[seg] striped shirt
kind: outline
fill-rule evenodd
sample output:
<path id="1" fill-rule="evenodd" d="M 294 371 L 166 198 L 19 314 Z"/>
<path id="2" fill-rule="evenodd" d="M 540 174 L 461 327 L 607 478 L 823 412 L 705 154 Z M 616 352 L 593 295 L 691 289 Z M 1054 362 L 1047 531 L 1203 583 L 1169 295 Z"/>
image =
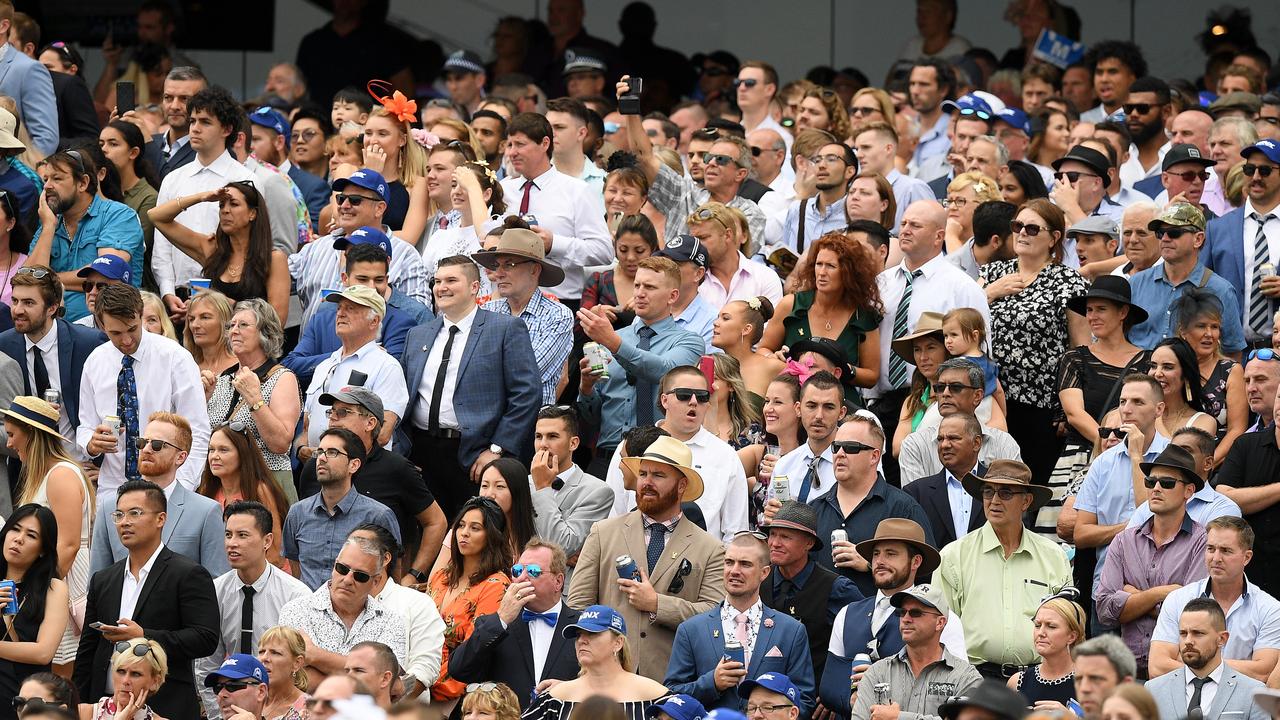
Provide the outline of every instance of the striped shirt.
<path id="1" fill-rule="evenodd" d="M 289 274 L 296 279 L 297 292 L 304 310 L 302 320 L 303 327 L 320 306 L 322 288 L 341 288 L 341 275 L 345 268 L 342 260 L 343 255 L 332 246 L 341 233 L 335 233 L 318 238 L 288 257 Z M 425 266 L 419 253 L 414 247 L 398 237 L 392 236 L 392 253 L 388 276 L 388 281 L 392 287 L 425 304 L 429 304 L 431 295 Z M 392 231 L 384 226 L 383 230 L 390 236 Z"/>
<path id="2" fill-rule="evenodd" d="M 528 304 L 519 316 L 527 327 L 539 370 L 542 389 L 542 403 L 548 405 L 556 402 L 556 388 L 573 343 L 573 314 L 567 307 L 535 290 Z M 513 315 L 506 298 L 496 298 L 484 304 L 483 309 L 505 315 Z"/>

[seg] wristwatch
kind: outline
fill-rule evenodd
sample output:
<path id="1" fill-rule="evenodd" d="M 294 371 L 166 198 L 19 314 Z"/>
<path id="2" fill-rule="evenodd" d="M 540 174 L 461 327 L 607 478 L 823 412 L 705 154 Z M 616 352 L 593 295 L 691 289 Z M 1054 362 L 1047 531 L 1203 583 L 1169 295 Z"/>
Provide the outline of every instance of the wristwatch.
<path id="1" fill-rule="evenodd" d="M 423 571 L 411 567 L 406 573 L 420 582 L 429 582 L 429 576 Z"/>
<path id="2" fill-rule="evenodd" d="M 504 450 L 501 445 L 495 444 L 491 444 L 488 448 L 490 452 L 501 456 L 504 454 Z"/>
<path id="3" fill-rule="evenodd" d="M 255 412 L 257 411 L 266 405 L 266 401 L 264 399 L 260 399 L 258 402 L 254 403 L 251 407 L 251 412 Z"/>

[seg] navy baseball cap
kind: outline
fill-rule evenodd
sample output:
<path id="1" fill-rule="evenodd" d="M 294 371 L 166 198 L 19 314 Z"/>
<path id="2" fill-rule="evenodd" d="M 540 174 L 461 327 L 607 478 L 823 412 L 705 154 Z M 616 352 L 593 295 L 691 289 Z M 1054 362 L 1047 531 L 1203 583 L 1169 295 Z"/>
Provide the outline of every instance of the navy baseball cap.
<path id="1" fill-rule="evenodd" d="M 270 129 L 284 137 L 287 148 L 290 142 L 290 125 L 285 116 L 271 107 L 262 106 L 248 116 L 251 123 Z"/>
<path id="2" fill-rule="evenodd" d="M 466 50 L 459 50 L 450 54 L 445 61 L 441 69 L 443 73 L 477 74 L 485 72 L 483 61 L 476 53 Z"/>
<path id="3" fill-rule="evenodd" d="M 748 698 L 755 687 L 759 687 L 784 696 L 795 706 L 800 706 L 800 691 L 790 678 L 780 673 L 764 673 L 753 680 L 747 679 L 738 686 L 737 692 L 740 698 Z"/>
<path id="4" fill-rule="evenodd" d="M 675 720 L 702 720 L 706 714 L 705 708 L 697 699 L 685 694 L 674 694 L 652 705 L 645 712 L 647 718 L 654 718 L 661 712 Z"/>
<path id="5" fill-rule="evenodd" d="M 691 262 L 702 268 L 708 267 L 709 261 L 706 249 L 695 236 L 682 234 L 667 242 L 665 246 L 655 254 L 679 262 Z"/>
<path id="6" fill-rule="evenodd" d="M 563 636 L 568 639 L 574 638 L 582 631 L 593 633 L 611 630 L 620 634 L 626 634 L 625 621 L 621 614 L 609 606 L 601 605 L 592 605 L 582 611 L 577 622 L 566 627 L 562 632 Z"/>
<path id="7" fill-rule="evenodd" d="M 1252 145 L 1241 150 L 1241 156 L 1247 159 L 1252 152 L 1260 152 L 1270 160 L 1276 163 L 1280 163 L 1280 146 L 1275 141 L 1268 139 L 1263 139 Z"/>
<path id="8" fill-rule="evenodd" d="M 1031 124 L 1028 116 L 1023 110 L 1011 107 L 1007 107 L 996 112 L 995 117 L 996 121 L 1003 122 L 1014 128 L 1022 131 L 1028 135 L 1031 135 Z"/>
<path id="9" fill-rule="evenodd" d="M 88 276 L 90 272 L 96 272 L 110 279 L 130 284 L 132 275 L 129 261 L 117 255 L 106 254 L 97 256 L 90 264 L 82 268 L 77 272 L 77 276 L 83 278 Z"/>
<path id="10" fill-rule="evenodd" d="M 959 116 L 974 115 L 983 120 L 992 120 L 995 115 L 989 103 L 981 97 L 971 93 L 962 96 L 956 100 L 948 100 L 942 103 L 942 108 L 955 110 Z"/>
<path id="11" fill-rule="evenodd" d="M 332 243 L 335 250 L 345 250 L 350 246 L 356 244 L 373 244 L 381 248 L 390 259 L 392 252 L 392 244 L 390 239 L 381 229 L 370 226 L 364 226 L 353 231 L 348 235 L 336 238 Z"/>
<path id="12" fill-rule="evenodd" d="M 218 669 L 205 676 L 204 683 L 205 688 L 211 688 L 216 683 L 218 678 L 233 680 L 252 680 L 262 684 L 267 684 L 269 680 L 268 672 L 264 665 L 256 658 L 251 655 L 238 653 L 229 656 Z"/>
<path id="13" fill-rule="evenodd" d="M 353 185 L 375 192 L 385 202 L 389 200 L 389 196 L 386 181 L 380 173 L 367 168 L 361 168 L 348 177 L 334 180 L 331 187 L 334 192 L 340 192 L 348 186 Z"/>

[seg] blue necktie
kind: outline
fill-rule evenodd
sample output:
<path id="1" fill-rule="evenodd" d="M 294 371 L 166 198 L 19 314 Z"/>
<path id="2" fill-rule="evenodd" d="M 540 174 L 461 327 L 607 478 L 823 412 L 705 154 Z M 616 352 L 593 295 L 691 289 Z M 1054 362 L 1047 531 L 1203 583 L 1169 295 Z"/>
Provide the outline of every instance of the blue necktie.
<path id="1" fill-rule="evenodd" d="M 530 624 L 536 621 L 541 621 L 554 628 L 558 619 L 558 613 L 552 612 L 539 613 L 531 611 L 527 609 L 522 609 L 521 618 L 525 623 Z"/>
<path id="2" fill-rule="evenodd" d="M 139 413 L 134 363 L 134 357 L 125 354 L 122 358 L 122 367 L 117 379 L 117 395 L 118 409 L 124 430 L 124 439 L 126 456 L 125 469 L 126 480 L 141 480 L 138 468 L 138 449 L 135 444 L 135 440 L 139 435 Z"/>
<path id="3" fill-rule="evenodd" d="M 817 455 L 812 458 L 808 465 L 808 469 L 804 477 L 798 494 L 796 498 L 800 503 L 806 503 L 808 500 L 810 489 L 815 480 L 817 480 L 816 473 L 821 460 L 821 455 Z"/>
<path id="4" fill-rule="evenodd" d="M 665 546 L 665 535 L 669 529 L 663 524 L 655 522 L 649 526 L 650 537 L 647 546 L 647 554 L 648 571 L 651 575 L 653 570 L 661 556 Z"/>
<path id="5" fill-rule="evenodd" d="M 654 383 L 637 377 L 635 384 L 636 425 L 640 427 L 648 427 L 655 424 L 655 408 Z M 650 350 L 652 338 L 657 334 L 654 329 L 646 325 L 642 325 L 636 332 L 640 339 L 637 345 L 638 349 L 646 352 Z"/>

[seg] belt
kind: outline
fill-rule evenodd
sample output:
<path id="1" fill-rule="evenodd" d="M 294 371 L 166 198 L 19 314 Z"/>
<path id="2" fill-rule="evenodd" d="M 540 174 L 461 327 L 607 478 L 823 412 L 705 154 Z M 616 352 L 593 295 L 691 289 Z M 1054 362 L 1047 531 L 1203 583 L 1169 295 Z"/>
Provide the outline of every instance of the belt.
<path id="1" fill-rule="evenodd" d="M 989 677 L 998 677 L 1009 678 L 1023 669 L 1023 666 L 1015 664 L 1002 664 L 986 662 L 975 666 L 978 671 L 984 676 Z"/>
<path id="2" fill-rule="evenodd" d="M 433 431 L 415 427 L 416 432 L 423 436 L 439 439 L 461 439 L 461 433 L 459 430 L 447 428 L 441 428 Z"/>

